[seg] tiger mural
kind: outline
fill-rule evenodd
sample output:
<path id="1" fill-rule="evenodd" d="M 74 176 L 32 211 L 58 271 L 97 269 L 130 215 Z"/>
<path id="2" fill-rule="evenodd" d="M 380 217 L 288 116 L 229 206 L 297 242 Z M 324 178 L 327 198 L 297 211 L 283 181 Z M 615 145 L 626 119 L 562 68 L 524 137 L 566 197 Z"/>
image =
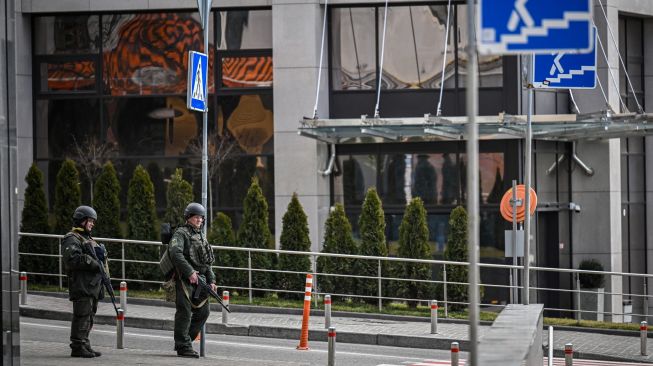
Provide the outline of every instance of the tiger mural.
<path id="1" fill-rule="evenodd" d="M 222 59 L 222 65 L 221 69 L 222 75 L 222 86 L 234 88 L 253 87 L 271 87 L 273 78 L 273 65 L 271 56 L 264 56 L 262 57 L 226 57 Z"/>
<path id="2" fill-rule="evenodd" d="M 173 13 L 155 13 L 151 14 L 119 15 L 103 17 L 103 90 L 105 94 L 115 96 L 137 94 L 143 95 L 160 94 L 185 94 L 187 85 L 188 50 L 199 50 L 203 49 L 202 30 L 198 21 L 190 15 Z M 248 56 L 246 57 L 226 57 L 222 58 L 221 73 L 222 87 L 232 88 L 255 87 L 271 87 L 273 79 L 273 62 L 271 56 Z M 95 81 L 96 63 L 90 60 L 64 63 L 52 63 L 47 65 L 47 91 L 82 90 L 94 89 Z M 209 52 L 209 75 L 213 75 L 214 53 Z M 208 87 L 210 93 L 214 92 L 214 79 L 209 76 Z"/>

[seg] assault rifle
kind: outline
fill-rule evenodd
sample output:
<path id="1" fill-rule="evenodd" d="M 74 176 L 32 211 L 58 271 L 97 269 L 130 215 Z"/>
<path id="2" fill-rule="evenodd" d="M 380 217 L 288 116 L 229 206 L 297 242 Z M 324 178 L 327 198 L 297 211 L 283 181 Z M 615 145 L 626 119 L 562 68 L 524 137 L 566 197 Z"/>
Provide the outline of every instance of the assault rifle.
<path id="1" fill-rule="evenodd" d="M 193 299 L 197 300 L 200 295 L 202 290 L 205 290 L 210 295 L 216 299 L 220 305 L 230 313 L 229 306 L 224 304 L 222 298 L 214 291 L 212 289 L 210 285 L 208 285 L 203 275 L 198 274 L 197 279 L 198 277 L 198 282 L 195 289 L 193 293 Z"/>
<path id="2" fill-rule="evenodd" d="M 98 262 L 100 269 L 101 276 L 101 280 L 103 285 L 110 297 L 117 316 L 119 315 L 118 308 L 116 305 L 116 298 L 112 287 L 111 282 L 105 271 L 103 262 L 99 260 L 95 251 L 92 245 L 89 241 L 85 241 L 84 245 L 87 246 L 87 250 L 90 252 L 92 257 Z"/>

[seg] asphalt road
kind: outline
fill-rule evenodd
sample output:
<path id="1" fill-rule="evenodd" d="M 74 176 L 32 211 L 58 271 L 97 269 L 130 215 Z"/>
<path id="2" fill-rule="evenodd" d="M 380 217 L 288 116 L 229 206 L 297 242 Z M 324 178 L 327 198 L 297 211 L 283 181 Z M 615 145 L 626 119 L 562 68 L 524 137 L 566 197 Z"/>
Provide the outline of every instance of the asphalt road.
<path id="1" fill-rule="evenodd" d="M 116 349 L 115 326 L 96 325 L 91 334 L 91 342 L 94 348 L 104 354 L 100 357 L 90 360 L 71 358 L 69 345 L 70 324 L 65 322 L 22 317 L 21 322 L 21 366 L 37 365 L 41 366 L 89 364 L 98 365 L 176 365 L 181 364 L 210 365 L 327 365 L 327 342 L 311 342 L 309 351 L 296 351 L 297 340 L 276 339 L 219 335 L 209 334 L 206 339 L 206 357 L 198 360 L 178 358 L 173 350 L 173 336 L 171 331 L 167 331 L 127 328 L 124 341 L 125 349 Z M 449 351 L 348 344 L 342 343 L 336 345 L 336 365 L 370 366 L 385 365 L 417 365 L 439 360 L 449 360 L 450 356 Z M 461 359 L 466 358 L 466 353 L 460 353 Z M 195 347 L 199 352 L 199 345 L 196 341 Z"/>

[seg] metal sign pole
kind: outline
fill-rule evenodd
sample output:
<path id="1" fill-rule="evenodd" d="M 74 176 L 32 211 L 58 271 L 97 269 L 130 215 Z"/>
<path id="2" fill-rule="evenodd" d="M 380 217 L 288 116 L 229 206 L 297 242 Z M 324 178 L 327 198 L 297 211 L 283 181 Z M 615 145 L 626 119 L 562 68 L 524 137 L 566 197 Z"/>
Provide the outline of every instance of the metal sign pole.
<path id="1" fill-rule="evenodd" d="M 512 180 L 512 243 L 512 264 L 517 266 L 517 217 L 517 201 L 516 184 L 516 180 Z M 512 284 L 516 287 L 511 288 L 511 301 L 514 305 L 514 303 L 519 303 L 518 290 L 517 286 L 518 282 L 518 274 L 517 269 L 511 269 L 512 276 L 514 283 Z"/>
<path id="2" fill-rule="evenodd" d="M 533 99 L 534 95 L 532 83 L 533 77 L 533 71 L 532 64 L 535 57 L 531 55 L 530 60 L 530 64 L 528 68 L 527 93 L 527 121 L 525 141 L 525 152 L 524 183 L 525 187 L 524 200 L 525 205 L 524 232 L 524 256 L 523 261 L 524 265 L 523 276 L 523 282 L 522 303 L 529 306 L 529 293 L 530 275 L 529 271 L 530 263 L 530 199 L 531 182 L 532 128 Z"/>
<path id="3" fill-rule="evenodd" d="M 206 107 L 202 114 L 203 118 L 202 139 L 202 183 L 201 202 L 204 207 L 207 208 L 208 167 L 208 136 L 208 85 L 205 95 Z M 204 52 L 210 61 L 209 48 L 209 25 L 211 5 L 212 0 L 198 0 L 198 6 L 200 11 L 201 23 L 203 30 Z M 200 356 L 205 357 L 205 325 L 203 325 L 201 329 L 200 338 Z M 206 230 L 206 225 L 205 222 L 202 228 L 205 238 Z M 204 82 L 208 84 L 208 80 Z"/>
<path id="4" fill-rule="evenodd" d="M 468 46 L 467 50 L 468 64 L 466 86 L 466 104 L 468 121 L 467 126 L 467 156 L 468 160 L 467 173 L 468 240 L 469 262 L 469 334 L 470 352 L 468 358 L 468 365 L 478 366 L 478 347 L 479 295 L 478 256 L 479 228 L 479 173 L 478 150 L 478 128 L 476 118 L 478 111 L 478 75 L 477 71 L 478 65 L 476 38 L 475 40 L 476 8 L 475 0 L 467 0 L 467 27 Z"/>

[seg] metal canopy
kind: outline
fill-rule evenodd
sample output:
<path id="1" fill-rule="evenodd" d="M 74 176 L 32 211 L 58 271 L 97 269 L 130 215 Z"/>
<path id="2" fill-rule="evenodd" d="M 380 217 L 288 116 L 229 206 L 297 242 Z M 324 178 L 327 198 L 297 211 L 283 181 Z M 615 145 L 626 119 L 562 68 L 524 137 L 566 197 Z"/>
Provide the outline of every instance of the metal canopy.
<path id="1" fill-rule="evenodd" d="M 363 116 L 359 119 L 312 119 L 306 118 L 300 121 L 299 134 L 310 138 L 329 143 L 345 144 L 354 143 L 373 143 L 465 140 L 465 132 L 467 117 L 437 117 L 426 115 L 422 118 L 370 118 Z M 607 111 L 588 114 L 580 114 L 534 115 L 532 121 L 533 139 L 540 140 L 567 141 L 605 139 L 638 136 L 653 134 L 653 114 L 639 114 L 633 113 L 617 114 Z M 497 116 L 485 116 L 477 117 L 480 140 L 515 139 L 525 138 L 526 116 L 501 114 Z"/>

